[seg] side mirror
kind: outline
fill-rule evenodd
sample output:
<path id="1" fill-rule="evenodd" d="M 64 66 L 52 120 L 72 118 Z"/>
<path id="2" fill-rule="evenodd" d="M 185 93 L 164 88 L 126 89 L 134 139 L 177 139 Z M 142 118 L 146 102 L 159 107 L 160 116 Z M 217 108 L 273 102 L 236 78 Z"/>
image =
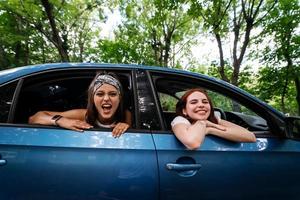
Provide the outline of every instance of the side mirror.
<path id="1" fill-rule="evenodd" d="M 289 117 L 285 118 L 287 119 L 287 126 L 288 136 L 292 139 L 296 139 L 300 140 L 300 117 Z"/>

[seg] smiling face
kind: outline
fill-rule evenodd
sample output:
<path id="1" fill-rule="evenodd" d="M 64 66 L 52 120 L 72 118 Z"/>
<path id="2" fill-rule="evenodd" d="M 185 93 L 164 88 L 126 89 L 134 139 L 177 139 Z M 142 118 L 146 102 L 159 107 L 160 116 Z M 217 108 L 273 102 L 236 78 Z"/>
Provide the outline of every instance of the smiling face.
<path id="1" fill-rule="evenodd" d="M 208 99 L 206 95 L 198 91 L 196 91 L 192 93 L 187 97 L 186 106 L 183 110 L 183 114 L 188 116 L 193 120 L 204 120 L 208 119 L 209 116 L 211 111 L 211 107 Z"/>
<path id="2" fill-rule="evenodd" d="M 104 84 L 96 90 L 94 94 L 94 103 L 96 108 L 98 112 L 98 118 L 100 122 L 104 124 L 108 124 L 113 123 L 113 119 L 120 102 L 120 95 L 118 90 L 113 86 L 109 84 Z"/>

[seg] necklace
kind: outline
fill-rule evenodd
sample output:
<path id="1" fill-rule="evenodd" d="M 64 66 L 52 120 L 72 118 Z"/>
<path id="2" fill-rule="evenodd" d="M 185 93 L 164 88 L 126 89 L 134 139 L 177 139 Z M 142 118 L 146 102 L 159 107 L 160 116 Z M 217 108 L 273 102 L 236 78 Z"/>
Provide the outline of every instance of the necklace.
<path id="1" fill-rule="evenodd" d="M 115 126 L 116 124 L 116 122 L 114 122 L 110 124 L 103 124 L 97 120 L 95 122 L 98 127 L 109 128 L 111 128 Z"/>

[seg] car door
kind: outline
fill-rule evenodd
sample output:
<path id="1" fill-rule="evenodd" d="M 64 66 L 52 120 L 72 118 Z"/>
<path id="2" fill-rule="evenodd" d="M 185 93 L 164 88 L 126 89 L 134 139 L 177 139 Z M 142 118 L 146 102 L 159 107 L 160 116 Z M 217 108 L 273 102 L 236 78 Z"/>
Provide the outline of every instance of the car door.
<path id="1" fill-rule="evenodd" d="M 237 143 L 228 141 L 212 136 L 206 136 L 205 141 L 198 150 L 187 150 L 175 137 L 171 131 L 167 127 L 168 120 L 165 124 L 166 129 L 159 131 L 153 131 L 153 136 L 157 152 L 160 181 L 160 199 L 166 200 L 169 199 L 242 199 L 299 199 L 300 175 L 300 141 L 293 140 L 282 137 L 276 136 L 276 132 L 281 130 L 269 130 L 268 127 L 263 127 L 264 131 L 255 131 L 257 138 L 257 143 Z M 199 80 L 188 77 L 186 84 L 184 79 L 179 76 L 175 76 L 172 80 L 172 74 L 157 74 L 153 79 L 156 91 L 169 92 L 175 91 L 178 86 L 183 88 L 188 85 L 192 87 L 210 85 L 213 83 L 206 83 L 200 84 Z M 166 120 L 164 109 L 166 102 L 161 102 L 160 94 L 156 94 L 157 98 L 161 105 L 160 109 L 162 117 Z M 164 82 L 159 83 L 157 77 Z M 234 113 L 232 112 L 227 112 L 228 116 Z M 166 82 L 169 78 L 173 81 Z M 173 104 L 169 100 L 168 104 Z M 258 115 L 255 119 L 259 119 Z"/>
<path id="2" fill-rule="evenodd" d="M 112 137 L 110 129 L 93 129 L 85 131 L 82 133 L 64 129 L 57 127 L 30 125 L 23 123 L 7 123 L 8 118 L 12 117 L 9 113 L 13 108 L 17 97 L 16 93 L 22 92 L 22 85 L 16 88 L 7 84 L 0 87 L 0 93 L 4 94 L 14 88 L 16 92 L 14 95 L 10 95 L 10 99 L 1 102 L 1 107 L 7 111 L 5 115 L 1 115 L 0 134 L 0 199 L 52 199 L 104 199 L 150 199 L 148 200 L 158 199 L 158 176 L 156 154 L 152 136 L 136 129 L 130 129 L 125 134 L 118 138 Z M 75 78 L 74 87 L 81 82 Z M 15 120 L 21 120 L 25 117 L 20 117 Z M 26 99 L 29 101 L 34 101 L 34 99 Z M 42 88 L 40 92 L 46 92 Z M 44 83 L 52 82 L 49 80 Z M 23 113 L 26 109 L 22 108 Z"/>

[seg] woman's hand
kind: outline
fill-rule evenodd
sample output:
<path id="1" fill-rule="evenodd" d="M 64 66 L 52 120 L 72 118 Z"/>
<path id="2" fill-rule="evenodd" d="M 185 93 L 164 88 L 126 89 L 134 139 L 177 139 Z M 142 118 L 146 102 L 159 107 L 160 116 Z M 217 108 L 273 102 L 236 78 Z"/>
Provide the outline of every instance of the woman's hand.
<path id="1" fill-rule="evenodd" d="M 56 121 L 56 125 L 58 125 L 60 127 L 77 131 L 82 132 L 86 129 L 89 129 L 93 127 L 93 126 L 86 122 L 81 120 L 75 119 L 70 119 L 65 117 L 61 117 L 60 119 Z"/>
<path id="2" fill-rule="evenodd" d="M 129 124 L 125 123 L 124 123 L 118 122 L 120 123 L 117 123 L 113 129 L 112 133 L 113 137 L 118 138 L 116 137 L 120 137 L 129 127 Z"/>
<path id="3" fill-rule="evenodd" d="M 205 122 L 207 130 L 207 135 L 210 128 L 214 128 L 222 131 L 226 131 L 226 127 L 222 125 L 213 123 L 213 122 L 206 120 L 202 121 Z"/>

